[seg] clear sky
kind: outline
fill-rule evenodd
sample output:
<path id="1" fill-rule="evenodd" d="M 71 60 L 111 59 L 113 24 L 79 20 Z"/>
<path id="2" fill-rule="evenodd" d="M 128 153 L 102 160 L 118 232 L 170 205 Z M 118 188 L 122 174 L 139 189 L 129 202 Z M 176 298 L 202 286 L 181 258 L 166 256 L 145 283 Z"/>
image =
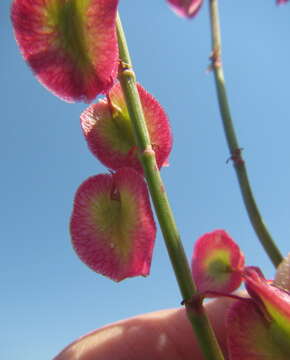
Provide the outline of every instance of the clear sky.
<path id="1" fill-rule="evenodd" d="M 0 250 L 0 358 L 4 360 L 49 360 L 74 339 L 105 324 L 141 313 L 169 307 L 178 307 L 181 300 L 160 232 L 157 237 L 150 277 L 130 279 L 117 284 L 93 272 L 80 261 L 72 250 L 68 228 L 74 194 L 78 186 L 89 176 L 107 171 L 88 151 L 80 129 L 79 116 L 86 104 L 68 104 L 58 99 L 39 84 L 22 58 L 15 42 L 9 17 L 10 0 L 1 0 L 0 5 L 1 133 Z M 240 245 L 245 254 L 247 264 L 260 266 L 270 279 L 274 274 L 273 267 L 260 246 L 247 218 L 232 165 L 225 162 L 229 156 L 222 128 L 214 90 L 213 75 L 206 72 L 210 50 L 208 11 L 206 1 L 198 17 L 190 21 L 179 18 L 170 11 L 164 0 L 120 0 L 120 9 L 138 79 L 146 89 L 156 97 L 169 115 L 174 136 L 174 146 L 170 159 L 170 167 L 163 169 L 162 173 L 188 257 L 190 257 L 194 241 L 203 233 L 219 228 L 227 230 Z M 223 51 L 225 72 L 232 112 L 253 188 L 263 216 L 284 255 L 289 251 L 290 235 L 290 103 L 289 94 L 290 72 L 289 68 L 290 50 L 290 3 L 276 8 L 274 0 L 220 0 L 220 7 L 223 35 Z"/>

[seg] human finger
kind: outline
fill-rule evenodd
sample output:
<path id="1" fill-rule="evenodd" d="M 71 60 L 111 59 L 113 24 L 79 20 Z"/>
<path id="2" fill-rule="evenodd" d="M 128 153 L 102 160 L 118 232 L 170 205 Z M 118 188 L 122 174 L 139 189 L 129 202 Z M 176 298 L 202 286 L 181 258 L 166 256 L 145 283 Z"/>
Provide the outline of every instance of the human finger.
<path id="1" fill-rule="evenodd" d="M 149 360 L 159 360 L 163 359 L 172 360 L 202 360 L 203 358 L 200 351 L 191 326 L 186 316 L 184 308 L 164 310 L 138 316 L 117 322 L 106 326 L 80 338 L 63 350 L 54 360 Z M 225 317 L 227 309 L 234 300 L 224 298 L 209 302 L 205 306 L 208 315 L 216 334 L 222 349 L 226 353 L 226 338 Z"/>

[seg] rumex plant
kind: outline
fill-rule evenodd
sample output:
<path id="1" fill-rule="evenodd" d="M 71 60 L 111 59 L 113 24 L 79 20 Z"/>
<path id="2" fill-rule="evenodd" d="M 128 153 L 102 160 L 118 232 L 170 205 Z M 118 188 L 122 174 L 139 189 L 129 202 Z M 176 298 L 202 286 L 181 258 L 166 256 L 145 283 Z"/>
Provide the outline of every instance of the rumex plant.
<path id="1" fill-rule="evenodd" d="M 84 1 L 63 1 L 53 0 L 45 1 L 41 0 L 37 1 L 25 0 L 23 1 L 14 1 L 12 6 L 11 15 L 17 41 L 24 58 L 31 67 L 38 79 L 52 92 L 63 99 L 71 102 L 79 100 L 86 101 L 92 101 L 98 94 L 106 92 L 112 85 L 117 72 L 118 47 L 116 42 L 115 23 L 115 18 L 118 0 L 110 0 L 96 1 L 92 0 Z"/>
<path id="2" fill-rule="evenodd" d="M 129 166 L 142 173 L 142 166 L 138 156 L 138 149 L 135 141 L 132 123 L 128 111 L 121 88 L 120 83 L 117 82 L 106 95 L 106 99 L 102 99 L 85 110 L 81 116 L 81 124 L 88 146 L 94 155 L 107 167 L 114 170 L 124 166 Z M 151 144 L 155 154 L 158 167 L 165 166 L 172 147 L 172 138 L 170 126 L 166 114 L 159 104 L 141 85 L 137 84 L 138 92 L 142 106 L 146 123 L 150 137 Z"/>
<path id="3" fill-rule="evenodd" d="M 123 167 L 113 173 L 96 175 L 86 180 L 79 188 L 76 194 L 70 229 L 71 229 L 72 242 L 76 252 L 85 263 L 95 271 L 107 276 L 116 281 L 129 277 L 140 275 L 146 276 L 149 272 L 153 247 L 155 238 L 156 228 L 151 209 L 146 185 L 141 175 L 131 168 Z"/>
<path id="4" fill-rule="evenodd" d="M 267 281 L 258 267 L 244 266 L 244 256 L 237 245 L 225 231 L 217 230 L 203 236 L 197 240 L 193 253 L 192 264 L 193 276 L 196 282 L 200 298 L 193 298 L 191 306 L 204 297 L 215 297 L 224 296 L 233 297 L 237 299 L 229 308 L 226 321 L 228 329 L 227 339 L 229 359 L 288 359 L 290 351 L 289 337 L 290 333 L 290 292 L 288 280 L 289 276 L 289 256 L 282 261 L 277 270 L 276 281 Z M 249 295 L 245 297 L 240 297 L 232 292 L 238 288 L 243 280 Z"/>
<path id="5" fill-rule="evenodd" d="M 118 282 L 132 276 L 147 276 L 149 272 L 156 233 L 156 227 L 150 203 L 149 194 L 161 229 L 180 290 L 182 300 L 205 359 L 290 359 L 290 314 L 289 257 L 284 260 L 262 219 L 251 188 L 245 164 L 235 132 L 228 102 L 223 73 L 218 8 L 217 0 L 209 0 L 212 41 L 211 70 L 214 74 L 219 105 L 230 153 L 249 218 L 263 247 L 278 270 L 274 281 L 266 280 L 259 268 L 245 265 L 245 258 L 238 245 L 222 229 L 205 234 L 195 242 L 191 268 L 186 258 L 175 221 L 159 170 L 167 164 L 172 146 L 172 135 L 168 118 L 158 101 L 137 82 L 119 15 L 117 0 L 13 0 L 11 16 L 16 38 L 23 56 L 41 83 L 60 98 L 69 102 L 79 101 L 92 102 L 99 95 L 103 95 L 87 108 L 80 116 L 81 128 L 89 148 L 93 155 L 109 169 L 106 174 L 95 174 L 81 184 L 76 193 L 70 224 L 72 244 L 79 258 L 93 270 Z M 226 352 L 221 349 L 203 307 L 203 300 L 209 297 L 229 297 L 236 300 L 228 310 L 227 323 L 228 331 Z M 181 16 L 191 18 L 197 15 L 205 0 L 167 0 L 170 7 Z M 244 282 L 248 295 L 243 297 L 233 293 Z M 288 0 L 277 0 L 278 5 Z"/>

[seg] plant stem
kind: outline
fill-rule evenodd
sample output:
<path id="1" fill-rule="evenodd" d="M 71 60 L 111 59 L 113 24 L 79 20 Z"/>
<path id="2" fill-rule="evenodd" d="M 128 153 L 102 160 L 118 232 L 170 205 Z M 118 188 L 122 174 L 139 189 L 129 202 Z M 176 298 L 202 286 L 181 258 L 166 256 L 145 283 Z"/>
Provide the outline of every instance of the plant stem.
<path id="1" fill-rule="evenodd" d="M 261 216 L 252 191 L 249 181 L 245 164 L 241 154 L 241 150 L 236 136 L 230 111 L 225 85 L 221 56 L 221 34 L 219 21 L 218 0 L 209 0 L 210 4 L 210 13 L 212 40 L 212 54 L 211 58 L 212 62 L 212 68 L 214 72 L 216 88 L 220 111 L 221 116 L 223 123 L 224 130 L 231 156 L 237 176 L 243 199 L 250 221 L 261 243 L 269 257 L 275 267 L 277 267 L 282 260 L 282 255 L 274 242 Z"/>
<path id="2" fill-rule="evenodd" d="M 190 269 L 180 238 L 179 234 L 167 196 L 156 162 L 155 153 L 151 145 L 150 138 L 144 117 L 143 111 L 136 85 L 136 81 L 121 21 L 118 14 L 117 19 L 117 30 L 120 59 L 119 80 L 121 84 L 127 107 L 133 126 L 137 145 L 144 172 L 156 213 L 163 235 L 173 268 L 183 299 L 190 300 L 196 292 Z M 188 317 L 195 331 L 198 340 L 206 359 L 211 360 L 222 360 L 223 356 L 216 339 L 213 331 L 202 306 L 191 307 L 185 302 Z"/>

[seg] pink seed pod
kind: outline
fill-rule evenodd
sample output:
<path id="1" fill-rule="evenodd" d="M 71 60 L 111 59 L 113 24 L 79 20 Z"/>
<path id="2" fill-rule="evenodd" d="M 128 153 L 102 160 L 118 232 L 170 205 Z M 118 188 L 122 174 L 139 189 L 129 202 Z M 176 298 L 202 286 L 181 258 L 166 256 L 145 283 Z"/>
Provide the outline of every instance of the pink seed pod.
<path id="1" fill-rule="evenodd" d="M 89 102 L 101 93 L 105 93 L 112 86 L 117 73 L 118 50 L 115 27 L 115 22 L 118 0 L 14 0 L 12 4 L 11 16 L 16 39 L 24 58 L 29 64 L 39 81 L 53 93 L 68 102 L 81 101 Z"/>
<path id="2" fill-rule="evenodd" d="M 132 124 L 125 102 L 120 84 L 117 82 L 107 95 L 107 99 L 103 99 L 87 108 L 81 115 L 81 126 L 89 148 L 94 155 L 106 166 L 111 169 L 115 170 L 122 167 L 132 167 L 137 171 L 142 172 L 142 166 L 138 156 L 138 151 L 135 140 Z M 167 160 L 172 147 L 172 137 L 171 130 L 168 119 L 164 111 L 156 99 L 147 92 L 138 84 L 137 86 L 144 113 L 145 118 L 149 133 L 152 147 L 155 152 L 157 164 L 159 168 L 167 164 Z"/>
<path id="3" fill-rule="evenodd" d="M 204 0 L 167 0 L 167 1 L 175 12 L 179 15 L 183 17 L 191 18 L 195 16 L 198 12 L 202 5 L 203 1 Z"/>
<path id="4" fill-rule="evenodd" d="M 192 262 L 192 274 L 199 292 L 217 292 L 230 293 L 235 290 L 240 286 L 242 279 L 242 271 L 244 267 L 244 256 L 237 245 L 224 230 L 216 230 L 210 233 L 207 233 L 197 240 L 194 247 Z"/>
<path id="5" fill-rule="evenodd" d="M 149 274 L 156 232 L 155 224 L 151 208 L 146 184 L 142 176 L 130 168 L 122 168 L 114 173 L 97 175 L 89 178 L 80 186 L 76 193 L 70 227 L 73 246 L 77 254 L 83 262 L 96 272 L 108 277 L 118 282 L 128 277 L 145 276 Z"/>
<path id="6" fill-rule="evenodd" d="M 258 304 L 262 305 L 263 310 L 267 313 L 268 318 L 270 318 L 276 325 L 287 337 L 287 341 L 289 348 L 289 356 L 290 354 L 290 348 L 289 344 L 290 332 L 290 294 L 288 290 L 276 286 L 274 282 L 266 280 L 260 270 L 254 267 L 246 267 L 243 272 L 243 276 L 244 278 L 247 291 Z"/>
<path id="7" fill-rule="evenodd" d="M 289 348 L 282 346 L 283 340 L 281 337 L 281 333 L 273 328 L 271 322 L 268 321 L 267 317 L 264 317 L 262 312 L 257 308 L 257 304 L 249 299 L 235 301 L 229 309 L 226 324 L 227 329 L 228 359 L 233 360 L 265 360 L 269 359 L 282 360 L 288 360 L 290 356 Z M 278 340 L 280 336 L 280 341 Z"/>
<path id="8" fill-rule="evenodd" d="M 240 299 L 229 308 L 226 324 L 227 322 L 228 345 L 229 359 L 234 360 L 256 360 L 269 359 L 286 360 L 290 359 L 290 347 L 289 343 L 290 331 L 290 296 L 289 292 L 277 287 L 271 282 L 265 279 L 263 275 L 259 269 L 254 267 L 246 267 L 243 272 L 243 276 L 245 280 L 246 287 L 251 298 Z"/>

